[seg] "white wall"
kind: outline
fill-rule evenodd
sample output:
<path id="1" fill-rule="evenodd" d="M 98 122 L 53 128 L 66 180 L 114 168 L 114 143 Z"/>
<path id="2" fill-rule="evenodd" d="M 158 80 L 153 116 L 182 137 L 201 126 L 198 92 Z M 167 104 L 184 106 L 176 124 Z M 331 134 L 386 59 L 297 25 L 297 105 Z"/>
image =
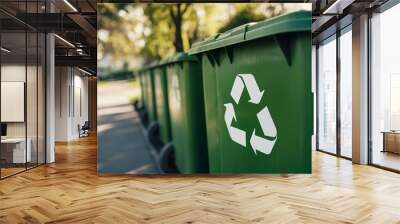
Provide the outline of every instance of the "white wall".
<path id="1" fill-rule="evenodd" d="M 22 104 L 19 108 L 5 107 L 3 106 L 1 109 L 3 113 L 22 113 L 22 120 L 17 122 L 3 122 L 7 124 L 7 137 L 12 138 L 22 138 L 27 136 L 30 144 L 32 160 L 35 163 L 37 158 L 39 163 L 44 163 L 45 155 L 44 157 L 45 143 L 44 138 L 45 132 L 44 128 L 45 124 L 44 109 L 45 104 L 44 102 L 45 98 L 44 93 L 45 93 L 44 86 L 44 76 L 41 66 L 31 65 L 25 66 L 25 63 L 22 64 L 18 63 L 11 63 L 1 65 L 1 76 L 2 86 L 6 82 L 22 82 L 26 85 L 23 88 L 18 90 L 20 94 L 24 95 Z M 6 92 L 2 88 L 2 98 L 8 98 Z M 24 94 L 26 89 L 26 99 Z M 26 120 L 24 115 L 26 112 Z"/>
<path id="2" fill-rule="evenodd" d="M 69 117 L 69 96 L 68 96 L 70 80 L 69 69 L 68 67 L 56 67 L 55 70 L 55 141 L 68 141 L 68 131 L 69 127 L 68 123 Z"/>
<path id="3" fill-rule="evenodd" d="M 88 119 L 88 78 L 81 72 L 78 69 L 70 67 L 56 67 L 56 75 L 55 108 L 56 131 L 55 138 L 56 141 L 67 141 L 79 138 L 78 125 L 83 125 Z"/>
<path id="4" fill-rule="evenodd" d="M 25 82 L 26 68 L 24 63 L 24 65 L 14 64 L 6 64 L 1 66 L 1 81 L 12 81 Z M 25 126 L 26 126 L 25 122 L 8 122 L 7 125 L 7 136 L 10 137 L 25 137 Z M 3 111 L 7 108 L 2 108 Z"/>

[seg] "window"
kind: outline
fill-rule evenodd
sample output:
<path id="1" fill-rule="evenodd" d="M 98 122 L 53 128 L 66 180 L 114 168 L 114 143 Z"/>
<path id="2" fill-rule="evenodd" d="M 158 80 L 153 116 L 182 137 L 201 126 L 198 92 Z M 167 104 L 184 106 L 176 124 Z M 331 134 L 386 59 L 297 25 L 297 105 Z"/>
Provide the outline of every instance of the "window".
<path id="1" fill-rule="evenodd" d="M 332 153 L 336 153 L 336 83 L 336 36 L 333 36 L 324 43 L 320 44 L 318 48 L 318 57 L 317 61 L 318 65 L 318 127 L 318 143 L 317 148 L 320 150 Z"/>
<path id="2" fill-rule="evenodd" d="M 340 40 L 340 155 L 345 157 L 352 158 L 352 37 L 351 26 L 349 26 L 343 30 L 339 40 Z"/>
<path id="3" fill-rule="evenodd" d="M 374 14 L 371 20 L 371 78 L 370 119 L 371 123 L 370 128 L 370 135 L 372 143 L 370 153 L 371 161 L 373 164 L 400 171 L 400 105 L 399 101 L 400 97 L 400 65 L 398 55 L 400 51 L 400 46 L 398 43 L 400 39 L 400 30 L 393 27 L 398 27 L 398 21 L 400 21 L 400 4 L 399 4 L 381 13 Z"/>

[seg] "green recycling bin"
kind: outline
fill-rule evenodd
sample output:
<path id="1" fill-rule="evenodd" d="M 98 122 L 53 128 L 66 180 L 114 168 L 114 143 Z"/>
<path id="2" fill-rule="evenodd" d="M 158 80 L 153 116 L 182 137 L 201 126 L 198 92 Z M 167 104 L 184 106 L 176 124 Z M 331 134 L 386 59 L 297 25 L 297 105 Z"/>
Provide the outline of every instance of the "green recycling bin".
<path id="1" fill-rule="evenodd" d="M 142 70 L 140 70 L 136 73 L 139 80 L 140 92 L 141 95 L 140 100 L 141 105 L 145 106 L 144 105 L 145 97 L 144 89 L 143 78 L 143 74 Z"/>
<path id="2" fill-rule="evenodd" d="M 311 173 L 311 140 L 313 125 L 313 99 L 311 87 L 311 13 L 306 11 L 299 11 L 260 22 L 243 25 L 193 45 L 188 54 L 199 57 L 202 64 L 209 162 L 211 173 Z"/>
<path id="3" fill-rule="evenodd" d="M 149 116 L 149 120 L 152 121 L 156 121 L 157 119 L 157 112 L 156 101 L 154 83 L 154 67 L 157 65 L 154 63 L 151 64 L 146 66 L 141 70 L 142 81 L 143 87 L 144 105 L 147 112 Z"/>
<path id="4" fill-rule="evenodd" d="M 164 145 L 165 144 L 171 141 L 170 112 L 169 114 L 168 101 L 167 78 L 166 73 L 167 69 L 166 65 L 166 61 L 162 61 L 152 68 L 154 79 L 154 88 L 156 111 L 156 115 L 160 130 L 160 139 Z"/>
<path id="5" fill-rule="evenodd" d="M 209 168 L 208 160 L 204 112 L 203 93 L 201 66 L 196 57 L 189 56 L 185 53 L 180 53 L 168 60 L 167 71 L 168 83 L 169 107 L 171 118 L 172 141 L 175 149 L 176 166 L 180 172 L 185 174 L 208 173 Z"/>

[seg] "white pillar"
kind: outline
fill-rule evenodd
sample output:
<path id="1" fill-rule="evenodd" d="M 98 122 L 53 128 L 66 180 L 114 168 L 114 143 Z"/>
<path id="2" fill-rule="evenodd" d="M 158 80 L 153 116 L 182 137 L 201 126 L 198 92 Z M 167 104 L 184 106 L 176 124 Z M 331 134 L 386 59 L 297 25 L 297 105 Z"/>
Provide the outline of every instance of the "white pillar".
<path id="1" fill-rule="evenodd" d="M 354 19 L 353 18 L 352 29 L 352 75 L 353 73 L 352 82 L 352 93 L 353 97 L 352 102 L 352 162 L 360 164 L 368 164 L 368 15 L 362 15 Z"/>
<path id="2" fill-rule="evenodd" d="M 46 152 L 46 162 L 51 163 L 55 161 L 55 147 L 54 143 L 55 125 L 55 69 L 54 71 L 55 63 L 55 55 L 54 51 L 55 46 L 54 41 L 54 34 L 47 34 L 46 39 L 46 50 L 47 48 L 46 57 L 47 64 L 46 71 L 46 108 L 46 141 L 47 145 Z"/>
<path id="3" fill-rule="evenodd" d="M 46 163 L 50 163 L 55 162 L 55 146 L 54 142 L 55 128 L 55 45 L 54 34 L 50 33 L 46 35 Z M 47 12 L 54 12 L 54 7 L 51 1 L 46 1 Z"/>

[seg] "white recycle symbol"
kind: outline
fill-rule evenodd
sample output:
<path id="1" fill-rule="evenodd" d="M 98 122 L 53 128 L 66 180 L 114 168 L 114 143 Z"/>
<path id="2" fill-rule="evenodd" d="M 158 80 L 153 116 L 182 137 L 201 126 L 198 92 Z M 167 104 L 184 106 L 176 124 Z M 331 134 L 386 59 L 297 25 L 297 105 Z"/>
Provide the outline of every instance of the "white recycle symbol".
<path id="1" fill-rule="evenodd" d="M 256 135 L 255 132 L 256 129 L 254 127 L 250 140 L 250 144 L 255 154 L 259 151 L 265 154 L 270 154 L 272 150 L 277 139 L 277 131 L 267 106 L 265 106 L 262 110 L 257 113 L 257 117 L 260 124 L 262 130 L 264 134 L 268 138 L 261 137 Z M 253 75 L 251 74 L 238 74 L 235 79 L 230 95 L 231 95 L 236 104 L 238 104 L 245 86 L 249 94 L 250 98 L 249 102 L 255 104 L 259 104 L 264 93 L 264 90 L 261 92 Z M 236 117 L 233 103 L 228 103 L 224 104 L 225 108 L 226 108 L 224 118 L 230 136 L 233 141 L 245 147 L 246 147 L 246 132 L 238 128 L 232 126 L 232 121 L 237 120 Z"/>

